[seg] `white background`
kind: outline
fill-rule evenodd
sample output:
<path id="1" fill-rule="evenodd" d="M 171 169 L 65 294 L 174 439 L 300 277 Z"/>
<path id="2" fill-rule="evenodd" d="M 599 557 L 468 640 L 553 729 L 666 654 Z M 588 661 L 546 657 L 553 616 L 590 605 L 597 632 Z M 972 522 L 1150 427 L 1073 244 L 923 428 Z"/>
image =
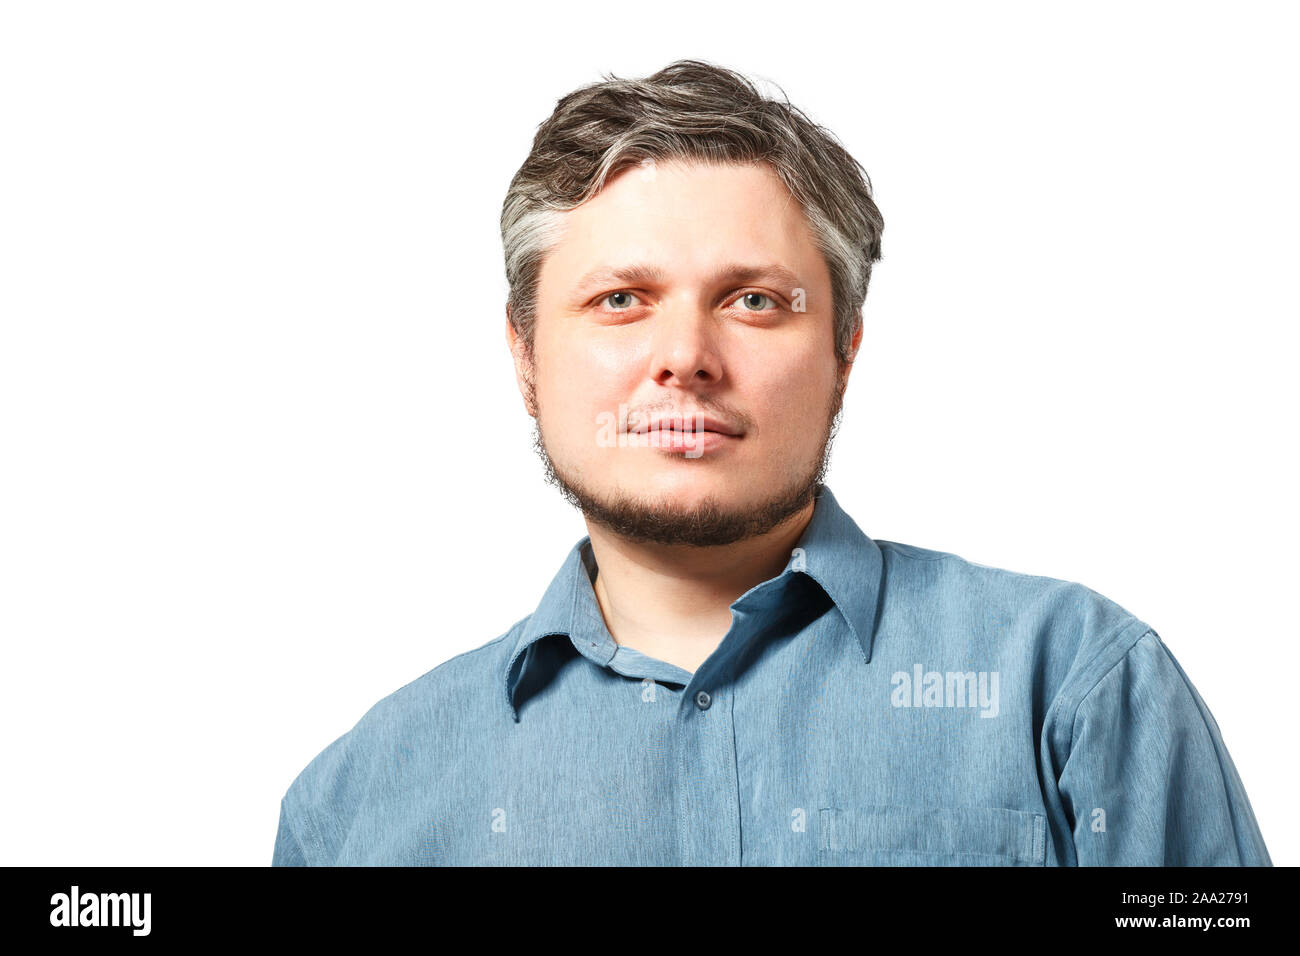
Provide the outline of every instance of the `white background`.
<path id="1" fill-rule="evenodd" d="M 1297 651 L 1297 262 L 1296 21 L 1283 4 L 562 4 L 226 3 L 8 3 L 0 14 L 0 728 L 0 863 L 49 865 L 269 864 L 281 795 L 304 765 L 383 696 L 528 615 L 584 525 L 543 478 L 504 341 L 504 278 L 497 220 L 507 184 L 558 97 L 607 73 L 641 77 L 680 57 L 704 58 L 774 83 L 842 140 L 870 173 L 887 227 L 828 484 L 868 535 L 956 553 L 981 563 L 1083 582 L 1155 626 L 1213 711 L 1276 863 L 1300 864 L 1294 813 Z"/>

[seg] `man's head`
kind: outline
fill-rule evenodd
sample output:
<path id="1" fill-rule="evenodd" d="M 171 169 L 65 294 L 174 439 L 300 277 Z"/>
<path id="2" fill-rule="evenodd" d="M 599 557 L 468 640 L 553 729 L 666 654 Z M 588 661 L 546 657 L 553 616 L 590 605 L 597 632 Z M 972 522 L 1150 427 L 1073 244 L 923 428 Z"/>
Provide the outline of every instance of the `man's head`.
<path id="1" fill-rule="evenodd" d="M 536 445 L 551 481 L 591 520 L 633 540 L 716 546 L 766 532 L 807 505 L 823 478 L 852 361 L 861 337 L 861 310 L 883 226 L 866 174 L 837 141 L 787 102 L 765 98 L 740 75 L 697 61 L 681 61 L 644 80 L 608 80 L 565 95 L 538 132 L 529 156 L 510 184 L 501 219 L 509 291 L 507 332 L 527 409 L 536 419 Z M 707 415 L 676 420 L 686 439 L 655 428 L 662 416 Z"/>

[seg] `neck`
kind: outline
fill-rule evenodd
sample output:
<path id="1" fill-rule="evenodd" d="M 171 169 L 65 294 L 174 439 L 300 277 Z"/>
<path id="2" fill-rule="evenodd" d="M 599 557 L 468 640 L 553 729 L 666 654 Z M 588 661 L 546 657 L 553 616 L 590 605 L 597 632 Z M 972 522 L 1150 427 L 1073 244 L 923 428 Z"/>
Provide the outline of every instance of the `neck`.
<path id="1" fill-rule="evenodd" d="M 616 642 L 692 672 L 718 647 L 731 625 L 730 604 L 754 586 L 779 574 L 788 562 L 792 550 L 811 519 L 816 502 L 810 502 L 803 509 L 764 534 L 723 546 L 701 547 L 629 541 L 589 521 L 587 526 L 598 570 L 594 590 L 606 624 Z"/>

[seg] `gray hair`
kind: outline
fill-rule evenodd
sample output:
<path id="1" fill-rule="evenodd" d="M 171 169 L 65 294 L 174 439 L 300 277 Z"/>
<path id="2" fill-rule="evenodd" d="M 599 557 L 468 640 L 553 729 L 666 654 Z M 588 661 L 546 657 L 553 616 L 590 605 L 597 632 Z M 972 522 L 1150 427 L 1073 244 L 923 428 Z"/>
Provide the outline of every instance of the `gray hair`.
<path id="1" fill-rule="evenodd" d="M 507 308 L 511 323 L 531 356 L 536 317 L 537 289 L 542 263 L 562 232 L 561 214 L 593 198 L 611 177 L 632 165 L 677 159 L 715 164 L 768 163 L 801 206 L 831 275 L 836 355 L 841 364 L 850 361 L 851 340 L 859 326 L 873 262 L 880 260 L 883 225 L 866 172 L 829 131 L 813 122 L 781 92 L 781 100 L 764 97 L 748 79 L 736 72 L 699 60 L 678 60 L 645 79 L 620 79 L 607 74 L 605 81 L 579 88 L 560 99 L 550 117 L 539 126 L 529 155 L 510 182 L 500 220 L 509 293 Z"/>

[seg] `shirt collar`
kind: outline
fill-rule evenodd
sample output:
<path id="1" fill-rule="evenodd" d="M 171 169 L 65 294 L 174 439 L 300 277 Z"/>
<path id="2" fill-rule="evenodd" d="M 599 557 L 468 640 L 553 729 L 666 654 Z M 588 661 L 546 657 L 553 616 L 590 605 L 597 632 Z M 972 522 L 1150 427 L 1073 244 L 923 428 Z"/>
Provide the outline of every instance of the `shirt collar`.
<path id="1" fill-rule="evenodd" d="M 839 505 L 828 486 L 818 486 L 813 514 L 782 573 L 773 582 L 798 572 L 807 575 L 818 584 L 837 607 L 861 649 L 865 663 L 870 661 L 883 566 L 880 549 Z M 539 639 L 554 635 L 568 636 L 578 652 L 601 665 L 607 665 L 619 649 L 608 632 L 594 592 L 595 562 L 588 535 L 575 544 L 521 631 L 505 668 L 505 695 L 515 722 L 520 719 L 514 696 L 526 663 L 526 651 Z M 733 607 L 742 604 L 753 589 L 733 602 Z"/>

